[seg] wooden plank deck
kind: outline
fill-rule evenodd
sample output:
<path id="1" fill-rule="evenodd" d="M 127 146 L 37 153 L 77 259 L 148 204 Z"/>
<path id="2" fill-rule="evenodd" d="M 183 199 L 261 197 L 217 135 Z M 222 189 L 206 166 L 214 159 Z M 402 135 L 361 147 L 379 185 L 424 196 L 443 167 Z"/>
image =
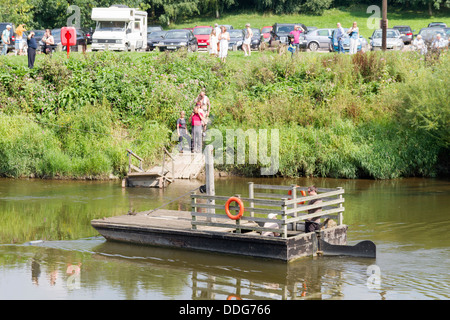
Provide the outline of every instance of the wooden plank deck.
<path id="1" fill-rule="evenodd" d="M 166 162 L 163 170 L 162 166 L 155 166 L 147 170 L 143 170 L 135 166 L 130 164 L 130 171 L 124 180 L 123 186 L 134 187 L 149 187 L 164 188 L 175 179 L 196 179 L 201 172 L 205 167 L 205 156 L 201 153 L 192 153 L 188 152 L 186 153 L 171 154 L 171 158 L 173 158 L 173 167 L 172 164 L 172 159 L 166 160 Z M 138 172 L 131 172 L 132 169 Z"/>

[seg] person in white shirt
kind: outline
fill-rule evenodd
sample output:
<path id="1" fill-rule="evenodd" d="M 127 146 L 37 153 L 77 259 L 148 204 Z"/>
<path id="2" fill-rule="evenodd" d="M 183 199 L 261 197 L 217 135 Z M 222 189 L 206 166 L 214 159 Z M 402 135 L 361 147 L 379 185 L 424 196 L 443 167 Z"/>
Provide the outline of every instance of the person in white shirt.
<path id="1" fill-rule="evenodd" d="M 414 41 L 413 40 L 413 45 L 416 51 L 421 52 L 419 53 L 423 55 L 426 54 L 427 50 L 427 48 L 423 40 L 421 35 L 418 35 Z"/>
<path id="2" fill-rule="evenodd" d="M 445 39 L 442 38 L 441 34 L 437 34 L 436 37 L 431 46 L 432 49 L 442 49 L 446 46 L 446 42 Z"/>
<path id="3" fill-rule="evenodd" d="M 242 47 L 244 52 L 245 52 L 245 56 L 250 56 L 251 54 L 251 42 L 253 35 L 253 33 L 250 27 L 250 25 L 248 22 L 246 25 L 246 28 L 244 32 L 245 34 L 243 43 Z"/>

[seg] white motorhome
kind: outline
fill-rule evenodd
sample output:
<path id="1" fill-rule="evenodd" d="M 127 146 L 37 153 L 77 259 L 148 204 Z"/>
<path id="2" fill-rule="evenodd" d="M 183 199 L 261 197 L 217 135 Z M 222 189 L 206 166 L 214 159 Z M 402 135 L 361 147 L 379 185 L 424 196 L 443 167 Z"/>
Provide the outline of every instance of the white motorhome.
<path id="1" fill-rule="evenodd" d="M 145 50 L 147 46 L 147 12 L 125 6 L 116 6 L 118 5 L 107 8 L 93 8 L 91 16 L 92 20 L 96 21 L 96 27 L 93 34 L 91 47 L 92 51 L 102 50 L 109 49 L 107 50 L 129 51 L 132 47 L 136 50 Z"/>

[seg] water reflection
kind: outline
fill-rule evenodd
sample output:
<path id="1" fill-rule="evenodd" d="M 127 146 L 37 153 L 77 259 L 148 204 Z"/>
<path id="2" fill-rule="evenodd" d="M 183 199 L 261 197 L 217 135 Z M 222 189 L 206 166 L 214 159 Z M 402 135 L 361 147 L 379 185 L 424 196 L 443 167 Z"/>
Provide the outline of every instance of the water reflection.
<path id="1" fill-rule="evenodd" d="M 31 286 L 41 288 L 40 297 L 52 299 L 62 298 L 105 299 L 114 291 L 114 299 L 163 299 L 224 300 L 231 299 L 256 300 L 274 299 L 278 300 L 315 299 L 341 299 L 345 297 L 343 293 L 346 287 L 353 286 L 356 281 L 361 283 L 359 287 L 365 291 L 365 270 L 373 261 L 369 259 L 351 259 L 351 270 L 348 269 L 349 259 L 345 260 L 346 268 L 340 265 L 341 259 L 307 258 L 288 264 L 282 262 L 179 250 L 132 245 L 105 241 L 101 238 L 95 238 L 78 241 L 60 241 L 44 242 L 31 246 L 0 246 L 0 255 L 7 254 L 16 258 L 13 264 L 15 269 L 31 275 Z M 21 296 L 3 296 L 0 292 L 0 298 L 7 299 L 28 298 L 30 285 L 22 285 Z"/>

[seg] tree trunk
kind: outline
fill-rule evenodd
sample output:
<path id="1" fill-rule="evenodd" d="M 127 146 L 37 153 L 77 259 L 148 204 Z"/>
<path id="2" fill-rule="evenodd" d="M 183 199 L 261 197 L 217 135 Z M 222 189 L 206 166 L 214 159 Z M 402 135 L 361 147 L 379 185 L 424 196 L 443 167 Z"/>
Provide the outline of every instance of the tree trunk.
<path id="1" fill-rule="evenodd" d="M 428 8 L 429 16 L 431 17 L 433 15 L 432 8 L 432 0 L 429 0 L 428 3 Z"/>
<path id="2" fill-rule="evenodd" d="M 216 19 L 219 19 L 220 18 L 219 9 L 219 0 L 216 0 Z"/>

